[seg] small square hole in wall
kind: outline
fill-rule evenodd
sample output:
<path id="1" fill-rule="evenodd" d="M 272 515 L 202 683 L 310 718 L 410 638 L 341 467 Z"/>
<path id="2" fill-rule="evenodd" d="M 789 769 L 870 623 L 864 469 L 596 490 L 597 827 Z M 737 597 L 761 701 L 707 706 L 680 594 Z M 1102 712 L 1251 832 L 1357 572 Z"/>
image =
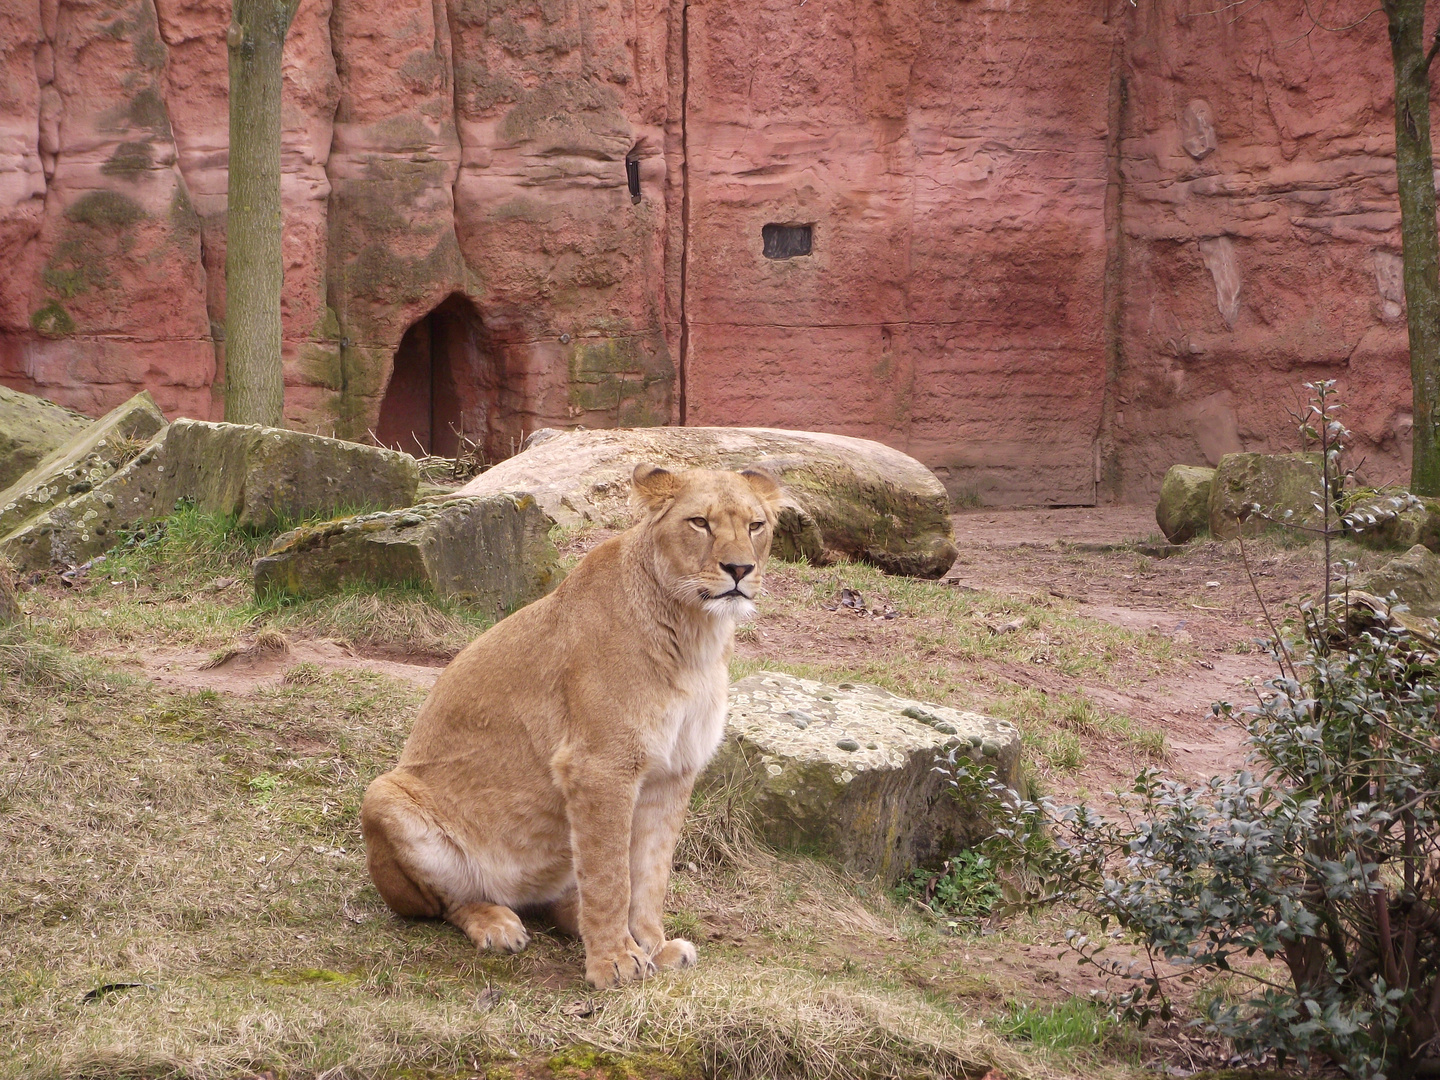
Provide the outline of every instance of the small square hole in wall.
<path id="1" fill-rule="evenodd" d="M 799 256 L 807 256 L 811 254 L 812 246 L 812 224 L 786 225 L 772 223 L 762 226 L 763 256 L 770 259 L 787 259 Z"/>

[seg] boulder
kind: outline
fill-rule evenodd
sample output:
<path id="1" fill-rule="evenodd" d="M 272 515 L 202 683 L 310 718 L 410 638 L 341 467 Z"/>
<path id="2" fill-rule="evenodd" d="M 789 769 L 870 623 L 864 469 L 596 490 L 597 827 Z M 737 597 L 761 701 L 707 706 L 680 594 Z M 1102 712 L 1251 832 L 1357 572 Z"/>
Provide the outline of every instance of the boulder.
<path id="1" fill-rule="evenodd" d="M 1440 616 L 1440 557 L 1418 543 L 1404 554 L 1361 576 L 1351 583 L 1351 589 L 1387 600 L 1393 595 L 1397 603 L 1405 604 L 1413 615 L 1425 617 Z"/>
<path id="2" fill-rule="evenodd" d="M 1156 511 L 1156 520 L 1162 532 L 1172 544 L 1184 544 L 1209 527 L 1209 509 L 1211 486 L 1216 470 L 1206 467 L 1175 465 L 1168 470 L 1163 481 Z"/>
<path id="3" fill-rule="evenodd" d="M 1432 551 L 1440 551 L 1440 500 L 1415 497 L 1406 492 L 1389 492 L 1381 491 L 1359 501 L 1350 512 L 1352 535 L 1359 544 L 1372 550 L 1409 549 L 1420 543 Z"/>
<path id="4" fill-rule="evenodd" d="M 1321 529 L 1323 518 L 1318 507 L 1322 486 L 1322 467 L 1320 454 L 1285 454 L 1235 453 L 1221 456 L 1212 481 L 1209 505 L 1209 526 L 1212 538 L 1226 540 L 1241 535 L 1255 535 L 1283 524 L 1310 530 Z M 1259 504 L 1262 516 L 1247 513 L 1243 508 L 1250 504 Z"/>
<path id="5" fill-rule="evenodd" d="M 419 472 L 414 458 L 396 452 L 303 433 L 261 427 L 178 420 L 128 464 L 90 490 L 79 493 L 0 539 L 0 551 L 28 570 L 85 563 L 117 544 L 122 529 L 141 521 L 169 516 L 179 499 L 189 500 L 202 512 L 236 516 L 240 525 L 252 528 L 364 507 L 388 509 L 414 502 Z"/>
<path id="6" fill-rule="evenodd" d="M 90 419 L 45 399 L 22 393 L 0 384 L 0 484 L 7 488 L 37 466 L 46 456 L 91 425 Z"/>
<path id="7" fill-rule="evenodd" d="M 461 495 L 486 495 L 504 492 L 531 494 L 559 524 L 627 522 L 631 472 L 638 463 L 653 462 L 673 469 L 761 467 L 785 483 L 788 501 L 776 534 L 775 556 L 821 561 L 836 556 L 866 561 L 889 573 L 931 578 L 943 576 L 956 557 L 947 493 L 938 479 L 920 462 L 879 442 L 830 434 L 757 428 L 659 427 L 535 433 L 527 442 L 527 449 L 480 475 L 460 490 Z"/>
<path id="8" fill-rule="evenodd" d="M 91 423 L 48 454 L 32 469 L 0 493 L 0 536 L 5 536 L 27 521 L 79 493 L 90 489 L 107 478 L 126 462 L 137 448 L 130 444 L 147 442 L 166 426 L 165 418 L 148 391 L 142 391 L 97 421 Z"/>
<path id="9" fill-rule="evenodd" d="M 464 598 L 499 614 L 519 607 L 549 592 L 559 582 L 558 554 L 548 535 L 554 523 L 529 496 L 495 495 L 420 505 L 401 511 L 369 514 L 303 527 L 279 536 L 253 567 L 256 596 L 274 592 L 303 596 L 328 593 L 353 582 L 418 585 L 441 597 Z"/>
<path id="10" fill-rule="evenodd" d="M 760 672 L 731 686 L 725 739 L 701 781 L 703 790 L 728 790 L 747 809 L 760 835 L 777 848 L 824 853 L 859 873 L 893 883 L 917 866 L 934 864 L 989 833 L 989 824 L 951 796 L 943 775 L 935 771 L 936 758 L 955 745 L 976 760 L 992 764 L 1001 783 L 1019 787 L 1020 733 L 1008 722 L 903 698 L 871 686 L 844 683 L 834 686 L 774 672 Z"/>

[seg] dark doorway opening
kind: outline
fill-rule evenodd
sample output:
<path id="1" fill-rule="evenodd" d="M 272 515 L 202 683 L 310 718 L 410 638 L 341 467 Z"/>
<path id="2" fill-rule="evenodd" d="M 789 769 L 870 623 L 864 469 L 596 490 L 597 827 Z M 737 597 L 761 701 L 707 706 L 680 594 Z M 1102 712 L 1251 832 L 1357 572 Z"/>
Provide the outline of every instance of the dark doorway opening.
<path id="1" fill-rule="evenodd" d="M 418 455 L 456 456 L 462 441 L 482 448 L 488 460 L 496 460 L 496 440 L 502 427 L 504 378 L 486 330 L 474 305 L 465 296 L 453 294 L 406 331 L 395 354 L 392 373 L 381 407 L 375 436 L 382 445 Z"/>

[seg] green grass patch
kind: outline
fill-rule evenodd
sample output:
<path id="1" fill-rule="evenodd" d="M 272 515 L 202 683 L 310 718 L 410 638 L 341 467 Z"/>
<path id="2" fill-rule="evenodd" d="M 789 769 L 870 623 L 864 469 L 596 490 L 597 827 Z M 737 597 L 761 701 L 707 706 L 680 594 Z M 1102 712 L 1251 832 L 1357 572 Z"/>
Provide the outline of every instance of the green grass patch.
<path id="1" fill-rule="evenodd" d="M 941 919 L 974 921 L 987 918 L 1002 895 L 992 862 L 976 851 L 966 850 L 958 853 L 936 870 L 918 869 L 901 882 L 893 892 L 897 900 L 917 904 Z"/>
<path id="2" fill-rule="evenodd" d="M 1073 997 L 1061 1003 L 1047 1006 L 1030 1003 L 1015 1003 L 995 1021 L 995 1026 L 1005 1037 L 1067 1054 L 1096 1050 L 1122 1035 L 1119 1020 L 1108 1009 L 1084 998 Z"/>

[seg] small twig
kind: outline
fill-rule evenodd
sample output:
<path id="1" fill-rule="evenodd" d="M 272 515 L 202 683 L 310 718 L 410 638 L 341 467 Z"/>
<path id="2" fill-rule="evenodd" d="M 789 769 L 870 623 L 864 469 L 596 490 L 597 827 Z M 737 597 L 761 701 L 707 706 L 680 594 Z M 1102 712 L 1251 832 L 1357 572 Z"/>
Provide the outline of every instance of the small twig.
<path id="1" fill-rule="evenodd" d="M 1282 677 L 1286 673 L 1285 664 L 1289 657 L 1288 650 L 1280 633 L 1265 603 L 1249 561 L 1245 547 L 1243 535 L 1237 536 L 1244 566 L 1255 596 L 1276 643 L 1276 654 Z M 1291 660 L 1289 676 L 1298 682 L 1298 676 Z"/>

